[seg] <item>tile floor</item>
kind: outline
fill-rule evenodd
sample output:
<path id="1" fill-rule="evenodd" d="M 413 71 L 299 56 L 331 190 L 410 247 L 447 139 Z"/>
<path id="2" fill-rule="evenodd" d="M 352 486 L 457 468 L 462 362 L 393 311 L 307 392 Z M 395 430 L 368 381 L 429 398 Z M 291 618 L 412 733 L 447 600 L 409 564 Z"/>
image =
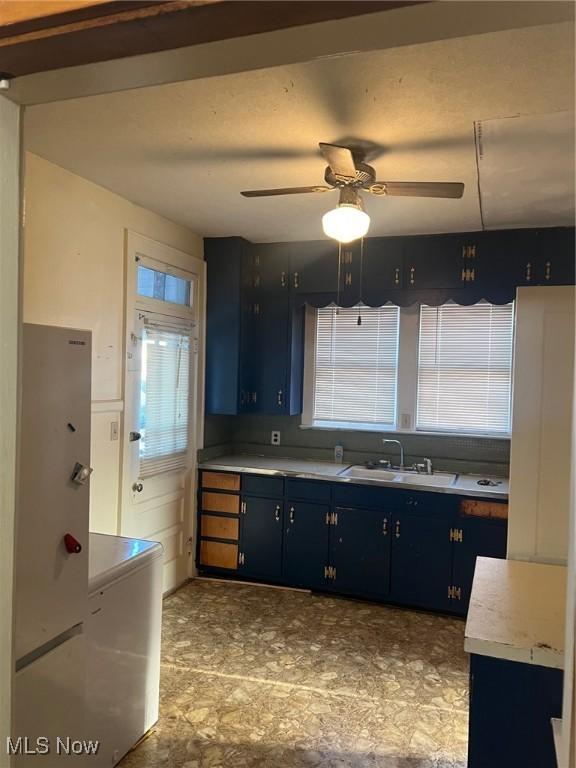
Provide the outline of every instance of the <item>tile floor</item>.
<path id="1" fill-rule="evenodd" d="M 160 721 L 146 739 L 121 762 L 121 768 L 405 768 L 465 768 L 467 733 L 467 658 L 463 651 L 464 621 L 356 601 L 233 583 L 195 580 L 165 600 Z"/>

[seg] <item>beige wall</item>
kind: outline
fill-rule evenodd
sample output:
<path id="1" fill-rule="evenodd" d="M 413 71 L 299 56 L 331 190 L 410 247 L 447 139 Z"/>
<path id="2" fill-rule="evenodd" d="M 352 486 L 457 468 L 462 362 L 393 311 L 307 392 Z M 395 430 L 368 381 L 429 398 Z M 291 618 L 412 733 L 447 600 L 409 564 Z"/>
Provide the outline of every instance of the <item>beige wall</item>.
<path id="1" fill-rule="evenodd" d="M 74 327 L 91 330 L 93 335 L 92 410 L 92 451 L 91 530 L 116 534 L 118 521 L 118 490 L 120 459 L 120 440 L 111 441 L 111 423 L 118 422 L 120 436 L 123 405 L 123 352 L 125 231 L 129 229 L 201 258 L 203 254 L 202 238 L 187 229 L 130 202 L 31 153 L 26 153 L 25 165 L 24 322 Z"/>

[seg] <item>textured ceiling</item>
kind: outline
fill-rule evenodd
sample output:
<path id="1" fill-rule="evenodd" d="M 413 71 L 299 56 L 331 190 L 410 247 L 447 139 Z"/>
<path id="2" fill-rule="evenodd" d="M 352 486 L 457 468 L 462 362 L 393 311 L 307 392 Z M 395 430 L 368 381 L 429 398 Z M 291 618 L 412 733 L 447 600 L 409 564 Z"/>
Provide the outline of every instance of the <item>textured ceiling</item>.
<path id="1" fill-rule="evenodd" d="M 371 147 L 379 180 L 463 181 L 467 187 L 462 200 L 366 198 L 366 208 L 372 218 L 371 235 L 463 231 L 481 228 L 474 132 L 474 121 L 574 109 L 574 42 L 571 22 L 474 36 L 322 60 L 276 68 L 31 107 L 26 110 L 25 135 L 27 149 L 206 236 L 238 234 L 255 241 L 321 238 L 320 216 L 337 202 L 337 193 L 258 199 L 242 199 L 239 190 L 322 183 L 324 164 L 317 149 L 317 141 L 340 142 L 350 138 Z M 546 135 L 535 137 L 540 150 L 533 161 L 546 173 Z M 532 226 L 536 223 L 519 210 L 514 226 Z M 544 224 L 569 224 L 552 210 Z"/>

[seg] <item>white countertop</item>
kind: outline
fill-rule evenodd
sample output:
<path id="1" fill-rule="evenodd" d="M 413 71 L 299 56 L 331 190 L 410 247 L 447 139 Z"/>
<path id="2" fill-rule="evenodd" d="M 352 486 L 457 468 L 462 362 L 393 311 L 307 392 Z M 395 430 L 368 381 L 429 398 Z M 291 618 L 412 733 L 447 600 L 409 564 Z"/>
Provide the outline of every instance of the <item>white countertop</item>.
<path id="1" fill-rule="evenodd" d="M 465 650 L 471 653 L 553 668 L 563 668 L 564 654 L 564 626 L 566 583 L 566 568 L 562 566 L 482 557 L 477 557 L 475 572 L 465 634 Z"/>

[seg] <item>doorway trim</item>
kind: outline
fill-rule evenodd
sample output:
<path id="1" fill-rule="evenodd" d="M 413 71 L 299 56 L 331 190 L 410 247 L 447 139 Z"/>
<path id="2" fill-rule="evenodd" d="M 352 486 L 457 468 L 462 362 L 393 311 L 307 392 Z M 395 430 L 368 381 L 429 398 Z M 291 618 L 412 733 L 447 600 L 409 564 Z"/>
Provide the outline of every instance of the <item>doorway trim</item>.
<path id="1" fill-rule="evenodd" d="M 0 613 L 3 627 L 7 630 L 0 633 L 0 745 L 3 749 L 11 727 L 11 707 L 13 676 L 13 637 L 14 595 L 14 558 L 16 522 L 17 453 L 19 361 L 20 312 L 21 308 L 20 262 L 21 156 L 21 108 L 0 95 L 0 351 L 3 359 L 0 368 Z"/>
<path id="2" fill-rule="evenodd" d="M 188 544 L 189 557 L 186 577 L 190 578 L 196 574 L 193 555 L 195 551 L 196 527 L 195 523 L 197 450 L 203 446 L 204 432 L 204 376 L 205 342 L 206 265 L 202 259 L 132 231 L 125 230 L 125 320 L 123 382 L 124 417 L 122 426 L 121 463 L 119 502 L 119 533 L 123 535 L 130 503 L 131 491 L 131 455 L 129 442 L 126 438 L 127 430 L 126 421 L 130 414 L 129 401 L 132 396 L 128 374 L 129 355 L 133 346 L 132 337 L 135 313 L 139 310 L 147 312 L 158 312 L 158 303 L 137 296 L 137 269 L 139 260 L 151 266 L 155 264 L 164 271 L 179 276 L 194 275 L 194 300 L 197 307 L 195 315 L 192 341 L 195 347 L 197 373 L 192 401 L 191 417 L 194 427 L 189 431 L 190 451 L 190 463 L 185 493 L 184 523 Z M 166 304 L 166 314 L 174 314 L 174 305 Z"/>

